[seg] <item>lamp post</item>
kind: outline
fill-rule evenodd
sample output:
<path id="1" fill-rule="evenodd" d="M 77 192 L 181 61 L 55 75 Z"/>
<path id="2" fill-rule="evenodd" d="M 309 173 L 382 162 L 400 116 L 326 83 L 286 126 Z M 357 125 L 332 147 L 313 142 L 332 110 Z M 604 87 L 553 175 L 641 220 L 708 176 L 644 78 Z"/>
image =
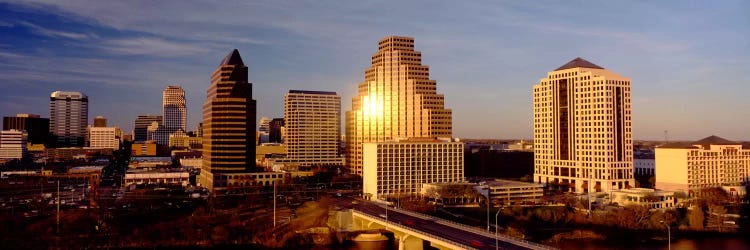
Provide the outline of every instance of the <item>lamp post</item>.
<path id="1" fill-rule="evenodd" d="M 500 249 L 499 248 L 498 228 L 498 217 L 501 210 L 502 212 L 503 208 L 504 207 L 500 207 L 497 212 L 495 218 L 495 240 L 496 250 Z"/>
<path id="2" fill-rule="evenodd" d="M 665 223 L 665 221 L 663 220 L 659 221 L 666 226 L 668 231 L 668 250 L 671 250 L 671 230 L 669 224 Z"/>

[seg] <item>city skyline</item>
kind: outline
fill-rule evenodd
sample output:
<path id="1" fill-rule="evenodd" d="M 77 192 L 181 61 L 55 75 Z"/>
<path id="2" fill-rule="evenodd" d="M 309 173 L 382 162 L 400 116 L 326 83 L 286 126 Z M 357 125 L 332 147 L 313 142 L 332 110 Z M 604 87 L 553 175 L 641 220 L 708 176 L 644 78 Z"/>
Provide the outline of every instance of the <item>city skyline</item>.
<path id="1" fill-rule="evenodd" d="M 161 89 L 168 83 L 184 86 L 188 102 L 188 127 L 193 128 L 198 122 L 208 76 L 215 65 L 213 59 L 234 48 L 240 49 L 248 58 L 249 73 L 256 85 L 259 116 L 280 117 L 283 112 L 283 94 L 290 89 L 322 89 L 340 92 L 344 100 L 352 99 L 373 48 L 372 42 L 388 34 L 416 37 L 425 56 L 423 63 L 431 67 L 431 77 L 439 81 L 438 92 L 446 94 L 446 106 L 453 110 L 455 121 L 453 135 L 460 138 L 531 138 L 533 132 L 531 87 L 538 78 L 538 72 L 544 72 L 571 58 L 583 57 L 633 78 L 633 139 L 662 140 L 667 129 L 670 140 L 694 140 L 712 134 L 733 140 L 748 140 L 748 121 L 734 111 L 750 108 L 750 103 L 742 95 L 748 91 L 742 84 L 750 81 L 744 71 L 750 64 L 747 40 L 750 20 L 742 12 L 750 7 L 744 2 L 725 2 L 717 4 L 631 3 L 621 7 L 616 3 L 588 4 L 584 6 L 507 2 L 492 6 L 431 4 L 415 17 L 387 6 L 338 4 L 334 9 L 323 4 L 307 8 L 271 3 L 228 4 L 212 12 L 193 2 L 145 10 L 136 3 L 123 3 L 115 8 L 108 4 L 71 2 L 48 4 L 22 2 L 0 4 L 0 31 L 7 35 L 0 39 L 0 80 L 11 90 L 3 93 L 0 115 L 11 116 L 17 113 L 47 114 L 45 96 L 56 90 L 80 91 L 90 96 L 90 115 L 103 115 L 126 131 L 132 131 L 132 120 L 139 114 L 159 113 Z M 373 18 L 379 11 L 395 11 L 383 19 Z M 232 13 L 248 13 L 225 20 L 212 20 Z M 174 9 L 161 18 L 157 9 Z M 47 72 L 36 71 L 40 65 L 55 69 Z M 603 11 L 619 7 L 625 11 L 614 13 Z M 341 109 L 351 110 L 350 102 L 345 101 Z M 247 33 L 229 33 L 246 27 Z M 130 16 L 137 8 L 142 15 Z M 454 12 L 461 14 L 450 18 L 445 17 Z"/>

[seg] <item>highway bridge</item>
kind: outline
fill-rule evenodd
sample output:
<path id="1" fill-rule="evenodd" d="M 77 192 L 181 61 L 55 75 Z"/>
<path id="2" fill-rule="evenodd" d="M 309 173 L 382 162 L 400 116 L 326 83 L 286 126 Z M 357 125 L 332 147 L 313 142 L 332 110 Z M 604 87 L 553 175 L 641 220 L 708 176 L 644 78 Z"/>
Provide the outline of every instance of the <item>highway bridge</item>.
<path id="1" fill-rule="evenodd" d="M 383 205 L 372 202 L 362 201 L 356 201 L 350 206 L 351 220 L 346 219 L 348 230 L 353 231 L 361 230 L 384 229 L 393 233 L 395 238 L 399 241 L 399 249 L 420 250 L 425 246 L 429 246 L 440 249 L 553 249 L 552 247 L 505 236 L 500 234 L 496 243 L 495 234 L 473 227 L 421 214 L 398 209 L 387 208 Z"/>

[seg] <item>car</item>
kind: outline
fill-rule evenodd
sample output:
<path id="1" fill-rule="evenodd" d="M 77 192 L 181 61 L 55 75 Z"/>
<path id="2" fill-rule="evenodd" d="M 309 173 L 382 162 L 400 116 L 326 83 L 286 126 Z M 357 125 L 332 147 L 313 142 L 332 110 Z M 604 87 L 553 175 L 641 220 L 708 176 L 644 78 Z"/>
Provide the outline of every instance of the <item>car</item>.
<path id="1" fill-rule="evenodd" d="M 387 218 L 387 215 L 385 214 L 379 214 L 379 217 L 383 218 Z"/>
<path id="2" fill-rule="evenodd" d="M 413 226 L 416 225 L 416 221 L 413 219 L 406 219 L 403 223 L 407 225 Z"/>
<path id="3" fill-rule="evenodd" d="M 470 240 L 470 245 L 473 247 L 485 247 L 485 244 L 477 240 L 472 240 L 471 242 Z"/>

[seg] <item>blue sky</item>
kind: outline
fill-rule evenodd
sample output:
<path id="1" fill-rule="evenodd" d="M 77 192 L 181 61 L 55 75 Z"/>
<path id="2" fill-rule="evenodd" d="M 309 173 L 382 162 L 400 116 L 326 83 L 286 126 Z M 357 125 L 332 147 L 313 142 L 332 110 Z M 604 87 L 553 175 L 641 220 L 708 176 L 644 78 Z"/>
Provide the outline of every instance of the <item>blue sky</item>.
<path id="1" fill-rule="evenodd" d="M 195 128 L 201 116 L 201 108 L 211 73 L 230 50 L 238 47 L 248 68 L 258 106 L 258 116 L 283 117 L 283 95 L 290 89 L 337 91 L 342 97 L 342 109 L 349 110 L 353 96 L 380 38 L 387 35 L 414 36 L 417 49 L 423 52 L 423 63 L 431 67 L 431 77 L 438 81 L 438 91 L 446 96 L 446 107 L 453 109 L 454 136 L 464 138 L 532 138 L 532 86 L 549 71 L 576 57 L 581 57 L 632 79 L 634 138 L 639 139 L 663 139 L 663 131 L 668 129 L 670 139 L 697 139 L 714 134 L 735 140 L 750 140 L 750 1 L 383 1 L 220 1 L 81 1 L 64 1 L 0 1 L 0 115 L 6 116 L 18 113 L 37 113 L 48 118 L 48 95 L 55 90 L 83 91 L 90 97 L 89 116 L 104 115 L 113 124 L 130 130 L 137 114 L 161 113 L 161 89 L 170 84 L 181 85 L 187 91 L 189 128 Z"/>

